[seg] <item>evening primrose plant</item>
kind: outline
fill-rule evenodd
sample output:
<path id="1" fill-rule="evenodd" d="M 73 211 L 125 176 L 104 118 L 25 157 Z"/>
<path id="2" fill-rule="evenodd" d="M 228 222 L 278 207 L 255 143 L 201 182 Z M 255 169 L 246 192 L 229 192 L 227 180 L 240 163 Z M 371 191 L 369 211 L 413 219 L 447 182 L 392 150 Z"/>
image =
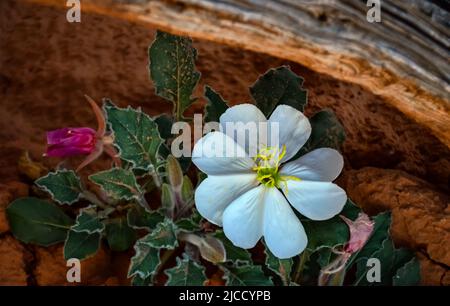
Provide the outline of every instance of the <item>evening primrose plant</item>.
<path id="1" fill-rule="evenodd" d="M 307 104 L 307 92 L 303 87 L 303 80 L 286 66 L 268 70 L 250 88 L 252 103 L 231 106 L 209 86 L 205 86 L 204 95 L 206 102 L 203 124 L 217 123 L 217 129 L 200 136 L 190 154 L 180 155 L 178 135 L 172 134 L 174 124 L 181 122 L 190 127 L 192 120 L 184 112 L 198 99 L 192 95 L 201 77 L 195 66 L 197 54 L 190 39 L 158 31 L 149 51 L 149 72 L 157 94 L 173 104 L 173 113 L 151 117 L 138 108 L 121 108 L 108 98 L 100 105 L 86 95 L 87 102 L 97 120 L 97 127 L 64 127 L 48 132 L 46 158 L 68 158 L 84 154 L 84 161 L 74 169 L 66 168 L 64 163 L 46 175 L 37 179 L 34 197 L 18 198 L 6 208 L 12 234 L 22 242 L 45 246 L 64 243 L 63 258 L 83 260 L 95 255 L 102 245 L 118 253 L 133 249 L 127 274 L 132 285 L 204 285 L 214 283 L 230 285 L 411 285 L 419 283 L 419 263 L 411 251 L 395 248 L 389 234 L 390 215 L 387 211 L 371 218 L 348 198 L 345 191 L 333 182 L 342 171 L 345 162 L 340 150 L 345 138 L 344 129 L 333 112 L 325 108 L 308 118 L 302 113 Z M 85 176 L 90 164 L 103 155 L 111 157 L 110 168 Z M 379 261 L 378 269 L 367 264 L 369 259 Z M 379 273 L 368 279 L 368 273 Z M 182 145 L 190 148 L 191 142 Z"/>

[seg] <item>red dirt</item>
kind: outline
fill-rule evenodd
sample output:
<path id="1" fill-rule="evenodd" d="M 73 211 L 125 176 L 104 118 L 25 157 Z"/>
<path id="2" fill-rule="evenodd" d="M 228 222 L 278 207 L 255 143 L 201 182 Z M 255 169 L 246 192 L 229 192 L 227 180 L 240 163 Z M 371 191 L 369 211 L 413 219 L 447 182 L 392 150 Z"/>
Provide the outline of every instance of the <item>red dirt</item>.
<path id="1" fill-rule="evenodd" d="M 147 49 L 154 36 L 155 29 L 107 16 L 83 13 L 80 25 L 66 22 L 64 10 L 20 1 L 2 0 L 0 4 L 0 140 L 0 183 L 4 183 L 0 191 L 0 284 L 64 284 L 64 278 L 43 277 L 54 268 L 65 276 L 65 266 L 60 260 L 60 245 L 48 250 L 26 247 L 10 236 L 3 211 L 8 202 L 19 195 L 20 182 L 32 183 L 19 174 L 17 160 L 23 150 L 29 150 L 32 157 L 53 166 L 56 160 L 42 160 L 41 155 L 45 149 L 45 131 L 66 126 L 95 126 L 95 120 L 82 95 L 87 94 L 97 100 L 107 96 L 121 106 L 141 106 L 145 112 L 154 115 L 170 111 L 171 105 L 156 96 L 147 71 Z M 358 203 L 369 210 L 393 209 L 400 200 L 402 209 L 394 209 L 394 214 L 408 226 L 424 226 L 430 230 L 425 234 L 411 237 L 395 236 L 399 243 L 410 245 L 423 253 L 424 284 L 441 284 L 448 278 L 448 254 L 442 254 L 431 245 L 436 241 L 450 245 L 449 231 L 448 188 L 450 169 L 450 151 L 428 131 L 385 103 L 378 97 L 356 85 L 340 81 L 309 70 L 297 64 L 265 55 L 203 41 L 195 41 L 199 54 L 197 67 L 203 74 L 196 95 L 201 96 L 205 84 L 210 85 L 232 104 L 249 101 L 248 87 L 269 68 L 287 64 L 306 79 L 304 86 L 310 91 L 307 116 L 324 107 L 333 108 L 346 129 L 348 137 L 343 150 L 346 161 L 346 180 L 340 179 Z M 112 271 L 101 265 L 86 282 L 90 284 L 125 284 L 123 255 L 109 254 L 105 250 L 106 262 L 121 265 Z M 421 186 L 411 193 L 408 184 L 399 183 L 404 175 Z M 201 112 L 204 98 L 191 111 Z M 367 166 L 381 168 L 373 171 L 357 170 Z M 435 217 L 435 207 L 439 207 L 439 218 Z M 410 210 L 420 209 L 420 213 L 411 214 Z M 9 262 L 9 255 L 14 256 L 13 264 Z M 399 200 L 398 193 L 406 195 Z M 377 200 L 373 193 L 381 194 Z"/>

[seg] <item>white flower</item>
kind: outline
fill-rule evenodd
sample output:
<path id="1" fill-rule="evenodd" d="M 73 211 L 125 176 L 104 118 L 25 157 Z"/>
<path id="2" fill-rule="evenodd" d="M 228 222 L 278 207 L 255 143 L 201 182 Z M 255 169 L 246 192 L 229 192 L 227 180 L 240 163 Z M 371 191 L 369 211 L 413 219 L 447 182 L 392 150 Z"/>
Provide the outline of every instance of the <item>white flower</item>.
<path id="1" fill-rule="evenodd" d="M 201 171 L 205 172 L 208 176 L 195 191 L 195 203 L 200 214 L 210 222 L 223 227 L 225 235 L 238 247 L 253 248 L 262 236 L 271 252 L 279 258 L 289 258 L 300 253 L 305 249 L 308 240 L 304 228 L 290 205 L 304 216 L 313 220 L 325 220 L 333 217 L 341 211 L 347 200 L 345 191 L 331 182 L 339 175 L 343 167 L 343 158 L 338 151 L 328 148 L 316 149 L 295 160 L 282 164 L 292 158 L 307 141 L 311 133 L 311 127 L 309 121 L 301 112 L 287 105 L 281 105 L 276 108 L 268 120 L 257 107 L 251 104 L 242 104 L 229 108 L 219 119 L 223 132 L 211 132 L 199 140 L 194 147 L 192 160 Z M 249 139 L 232 138 L 226 129 L 226 122 L 258 122 L 279 123 L 279 144 L 276 148 L 263 143 L 258 143 L 259 152 L 253 159 L 248 155 L 249 145 L 244 142 Z"/>

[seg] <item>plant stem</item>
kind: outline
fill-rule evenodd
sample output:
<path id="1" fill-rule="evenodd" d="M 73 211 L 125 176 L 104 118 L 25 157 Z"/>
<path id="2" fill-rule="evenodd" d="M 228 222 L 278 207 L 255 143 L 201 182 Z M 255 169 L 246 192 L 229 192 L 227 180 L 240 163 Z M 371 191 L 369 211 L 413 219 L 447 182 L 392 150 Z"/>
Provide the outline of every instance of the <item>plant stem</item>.
<path id="1" fill-rule="evenodd" d="M 159 188 L 161 188 L 162 182 L 161 184 L 161 180 L 157 172 L 155 171 L 157 170 L 155 170 L 151 172 L 152 177 L 156 187 Z"/>
<path id="2" fill-rule="evenodd" d="M 105 209 L 109 207 L 109 206 L 105 204 L 93 193 L 87 190 L 84 190 L 82 193 L 82 197 L 96 205 L 101 208 Z"/>
<path id="3" fill-rule="evenodd" d="M 309 255 L 307 250 L 304 250 L 296 267 L 295 272 L 294 270 L 293 281 L 298 284 L 299 284 L 300 280 L 301 280 L 302 274 L 308 255 Z"/>
<path id="4" fill-rule="evenodd" d="M 145 208 L 147 211 L 151 211 L 151 209 L 148 203 L 145 198 L 144 194 L 139 194 L 136 199 L 137 199 L 137 200 L 141 206 Z"/>

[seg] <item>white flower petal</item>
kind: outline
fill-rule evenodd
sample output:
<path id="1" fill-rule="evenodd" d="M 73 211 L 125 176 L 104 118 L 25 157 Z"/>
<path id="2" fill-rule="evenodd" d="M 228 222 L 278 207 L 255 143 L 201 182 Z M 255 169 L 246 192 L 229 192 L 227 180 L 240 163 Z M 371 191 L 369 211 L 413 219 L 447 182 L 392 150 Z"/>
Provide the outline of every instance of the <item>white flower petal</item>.
<path id="1" fill-rule="evenodd" d="M 306 142 L 310 136 L 311 132 L 311 126 L 308 118 L 299 111 L 292 107 L 287 105 L 279 105 L 273 112 L 269 119 L 269 127 L 272 127 L 272 123 L 277 122 L 279 123 L 279 137 L 274 137 L 280 139 L 278 144 L 280 148 L 284 145 L 286 146 L 286 154 L 282 160 L 283 161 L 287 161 L 293 157 Z M 274 138 L 271 134 L 269 140 Z M 272 146 L 275 144 L 269 144 Z"/>
<path id="2" fill-rule="evenodd" d="M 217 225 L 222 226 L 222 216 L 225 209 L 231 202 L 250 189 L 257 186 L 256 174 L 240 174 L 234 175 L 208 176 L 198 187 L 195 192 L 195 204 L 197 209 L 202 216 L 209 221 Z"/>
<path id="3" fill-rule="evenodd" d="M 329 148 L 320 148 L 308 153 L 301 157 L 282 166 L 280 173 L 282 175 L 288 175 L 297 177 L 303 180 L 314 181 L 325 181 L 330 182 L 336 179 L 339 175 L 343 168 L 343 164 L 344 164 L 342 155 L 336 150 Z"/>
<path id="4" fill-rule="evenodd" d="M 256 155 L 259 147 L 259 134 L 260 122 L 267 122 L 267 120 L 263 113 L 253 104 L 240 104 L 227 109 L 220 117 L 221 131 L 235 140 L 241 147 L 245 148 L 246 152 L 252 157 Z"/>
<path id="5" fill-rule="evenodd" d="M 230 239 L 234 245 L 243 248 L 250 248 L 254 247 L 262 235 L 263 229 L 263 213 L 264 195 L 265 187 L 261 185 L 248 191 L 232 202 L 225 210 L 223 214 L 223 226 L 224 232 L 228 239 Z"/>
<path id="6" fill-rule="evenodd" d="M 264 239 L 271 252 L 278 258 L 289 258 L 299 254 L 305 249 L 308 241 L 303 226 L 282 194 L 277 188 L 268 188 L 265 195 L 264 204 L 264 225 L 263 229 Z"/>
<path id="7" fill-rule="evenodd" d="M 300 181 L 288 180 L 286 186 L 282 186 L 283 191 L 291 205 L 299 211 L 303 215 L 312 220 L 326 220 L 331 218 L 340 212 L 343 208 L 347 200 L 347 196 L 344 190 L 335 184 L 328 182 Z"/>
<path id="8" fill-rule="evenodd" d="M 192 161 L 201 171 L 211 175 L 247 173 L 251 173 L 251 170 L 254 165 L 254 161 L 246 154 L 245 150 L 232 139 L 223 133 L 215 131 L 207 134 L 203 137 L 195 144 L 192 155 Z"/>

